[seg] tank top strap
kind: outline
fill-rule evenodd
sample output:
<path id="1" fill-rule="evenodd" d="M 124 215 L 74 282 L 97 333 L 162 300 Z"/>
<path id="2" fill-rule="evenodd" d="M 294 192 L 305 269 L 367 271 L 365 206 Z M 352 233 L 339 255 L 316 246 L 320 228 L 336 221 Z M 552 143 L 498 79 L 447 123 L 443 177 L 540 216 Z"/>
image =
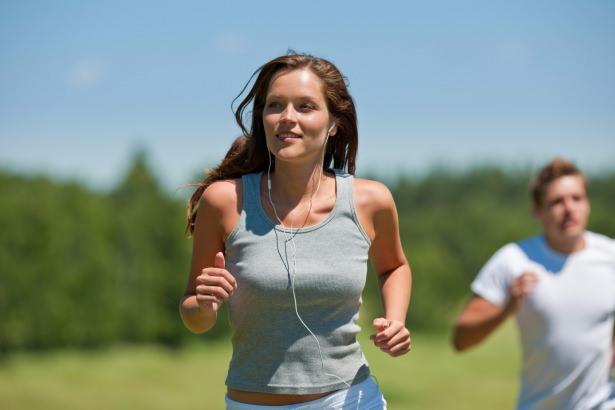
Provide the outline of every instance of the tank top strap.
<path id="1" fill-rule="evenodd" d="M 368 244 L 371 244 L 369 237 L 362 227 L 357 214 L 354 199 L 354 176 L 341 170 L 334 170 L 336 176 L 337 190 L 337 201 L 336 206 L 338 215 L 342 215 L 347 218 L 351 219 L 360 233 Z"/>
<path id="2" fill-rule="evenodd" d="M 258 201 L 260 201 L 260 173 L 251 173 L 249 174 L 244 174 L 242 177 L 243 201 L 243 208 L 246 212 L 255 211 L 258 207 Z"/>
<path id="3" fill-rule="evenodd" d="M 342 212 L 346 215 L 354 217 L 355 213 L 353 195 L 353 176 L 341 170 L 334 169 L 336 179 L 337 191 L 337 202 L 336 207 L 338 208 L 338 212 Z"/>
<path id="4" fill-rule="evenodd" d="M 356 211 L 354 203 L 353 184 L 354 176 L 339 169 L 332 169 L 335 174 L 337 191 L 336 196 L 336 212 L 357 221 Z M 248 214 L 257 214 L 261 207 L 260 200 L 260 183 L 261 173 L 250 173 L 242 176 L 243 194 L 243 210 Z"/>

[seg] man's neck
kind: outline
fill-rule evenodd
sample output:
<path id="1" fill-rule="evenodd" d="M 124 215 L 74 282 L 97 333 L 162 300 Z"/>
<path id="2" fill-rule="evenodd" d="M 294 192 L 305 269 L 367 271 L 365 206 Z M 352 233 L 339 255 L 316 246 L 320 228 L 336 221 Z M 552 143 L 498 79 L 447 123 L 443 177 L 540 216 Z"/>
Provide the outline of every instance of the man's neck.
<path id="1" fill-rule="evenodd" d="M 578 236 L 573 237 L 569 238 L 555 238 L 545 233 L 544 236 L 546 241 L 550 248 L 560 253 L 567 254 L 573 253 L 584 249 L 586 245 L 584 237 L 584 233 Z"/>

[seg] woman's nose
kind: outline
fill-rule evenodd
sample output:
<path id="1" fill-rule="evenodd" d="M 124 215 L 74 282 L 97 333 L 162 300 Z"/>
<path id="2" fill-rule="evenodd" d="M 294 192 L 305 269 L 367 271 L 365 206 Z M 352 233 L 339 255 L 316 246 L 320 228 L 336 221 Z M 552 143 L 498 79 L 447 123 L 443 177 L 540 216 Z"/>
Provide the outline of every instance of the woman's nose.
<path id="1" fill-rule="evenodd" d="M 280 117 L 280 121 L 287 122 L 295 122 L 296 120 L 296 113 L 294 109 L 291 105 L 289 105 L 285 107 L 285 108 L 281 113 Z"/>

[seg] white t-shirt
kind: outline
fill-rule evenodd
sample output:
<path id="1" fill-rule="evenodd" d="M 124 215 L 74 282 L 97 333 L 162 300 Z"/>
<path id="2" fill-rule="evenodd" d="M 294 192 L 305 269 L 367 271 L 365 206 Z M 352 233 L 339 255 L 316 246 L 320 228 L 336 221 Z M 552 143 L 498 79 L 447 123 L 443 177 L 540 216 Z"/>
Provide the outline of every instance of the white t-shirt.
<path id="1" fill-rule="evenodd" d="M 557 253 L 548 246 L 543 236 L 538 236 L 516 243 L 507 244 L 495 253 L 482 269 L 471 286 L 474 293 L 498 306 L 505 306 L 509 296 L 508 291 L 510 283 L 525 271 L 532 271 L 537 274 L 539 282 L 533 293 L 529 294 L 523 302 L 516 315 L 522 343 L 523 361 L 518 409 L 594 409 L 607 399 L 611 391 L 609 380 L 615 307 L 615 241 L 605 236 L 590 232 L 585 232 L 585 249 L 568 255 Z"/>

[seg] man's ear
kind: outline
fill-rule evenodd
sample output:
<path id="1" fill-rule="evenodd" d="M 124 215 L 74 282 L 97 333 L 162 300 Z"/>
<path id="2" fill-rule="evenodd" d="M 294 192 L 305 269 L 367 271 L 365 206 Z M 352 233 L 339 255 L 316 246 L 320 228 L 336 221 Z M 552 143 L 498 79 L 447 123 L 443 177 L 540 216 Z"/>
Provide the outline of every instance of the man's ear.
<path id="1" fill-rule="evenodd" d="M 542 207 L 541 205 L 534 202 L 532 204 L 532 214 L 534 218 L 540 220 L 541 218 Z"/>

